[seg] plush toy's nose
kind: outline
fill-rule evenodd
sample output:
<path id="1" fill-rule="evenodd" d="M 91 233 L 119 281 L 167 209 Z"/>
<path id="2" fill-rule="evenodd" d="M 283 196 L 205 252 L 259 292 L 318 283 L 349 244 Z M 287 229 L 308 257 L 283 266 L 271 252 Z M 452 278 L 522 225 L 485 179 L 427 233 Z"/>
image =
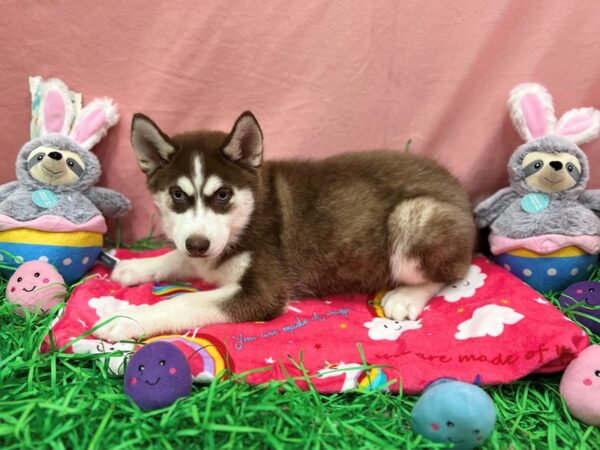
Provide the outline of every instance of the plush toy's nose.
<path id="1" fill-rule="evenodd" d="M 560 161 L 551 161 L 549 164 L 553 169 L 557 171 L 562 169 L 563 165 Z"/>
<path id="2" fill-rule="evenodd" d="M 51 151 L 48 155 L 50 158 L 58 161 L 58 160 L 62 159 L 62 154 L 58 152 L 54 151 L 52 153 Z"/>

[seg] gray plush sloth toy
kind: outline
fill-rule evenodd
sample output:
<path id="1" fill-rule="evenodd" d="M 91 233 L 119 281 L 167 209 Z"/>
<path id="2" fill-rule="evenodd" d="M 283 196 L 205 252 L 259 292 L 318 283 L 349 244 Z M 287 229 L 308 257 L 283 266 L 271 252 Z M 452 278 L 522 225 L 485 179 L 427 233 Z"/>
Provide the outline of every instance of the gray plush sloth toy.
<path id="1" fill-rule="evenodd" d="M 567 112 L 557 121 L 555 117 L 552 98 L 544 87 L 538 84 L 528 83 L 519 85 L 512 90 L 509 100 L 509 108 L 514 126 L 526 142 L 515 150 L 508 163 L 510 186 L 501 190 L 475 207 L 476 222 L 480 228 L 489 227 L 495 235 L 515 239 L 521 239 L 546 235 L 581 236 L 600 236 L 600 190 L 584 190 L 589 178 L 589 167 L 587 158 L 578 145 L 596 138 L 600 131 L 600 112 L 592 108 L 573 109 Z"/>
<path id="2" fill-rule="evenodd" d="M 78 96 L 67 89 L 64 83 L 57 79 L 42 80 L 33 77 L 30 81 L 33 96 L 34 118 L 32 122 L 32 136 L 40 135 L 24 145 L 17 156 L 16 169 L 17 180 L 0 186 L 0 224 L 13 221 L 26 222 L 46 216 L 60 217 L 76 224 L 84 224 L 100 214 L 117 218 L 127 212 L 130 206 L 129 201 L 121 194 L 106 188 L 94 187 L 101 174 L 101 167 L 97 158 L 90 150 L 118 120 L 116 107 L 111 99 L 96 99 L 79 111 Z"/>
<path id="3" fill-rule="evenodd" d="M 17 180 L 0 186 L 0 259 L 3 263 L 0 273 L 9 277 L 12 273 L 6 266 L 15 268 L 25 261 L 39 260 L 54 265 L 68 284 L 79 279 L 91 268 L 101 251 L 106 227 L 104 216 L 119 217 L 129 210 L 129 201 L 118 192 L 95 186 L 101 174 L 100 162 L 90 150 L 118 120 L 116 107 L 111 99 L 97 99 L 82 108 L 80 95 L 72 92 L 58 79 L 43 80 L 34 76 L 30 81 L 32 104 L 31 140 L 23 146 L 17 156 L 16 167 Z"/>

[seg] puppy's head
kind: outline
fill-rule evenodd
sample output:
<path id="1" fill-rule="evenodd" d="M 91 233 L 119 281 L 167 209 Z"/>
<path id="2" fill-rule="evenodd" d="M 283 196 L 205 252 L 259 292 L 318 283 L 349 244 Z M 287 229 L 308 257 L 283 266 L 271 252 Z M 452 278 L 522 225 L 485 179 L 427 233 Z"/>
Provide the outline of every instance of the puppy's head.
<path id="1" fill-rule="evenodd" d="M 160 212 L 164 231 L 174 242 L 178 250 L 194 257 L 216 258 L 237 241 L 249 221 L 253 211 L 262 160 L 263 146 L 262 132 L 256 119 L 251 112 L 245 112 L 236 121 L 230 133 L 215 131 L 196 131 L 170 137 L 161 131 L 153 121 L 141 114 L 135 114 L 132 123 L 132 145 L 142 171 L 146 174 L 148 187 Z"/>

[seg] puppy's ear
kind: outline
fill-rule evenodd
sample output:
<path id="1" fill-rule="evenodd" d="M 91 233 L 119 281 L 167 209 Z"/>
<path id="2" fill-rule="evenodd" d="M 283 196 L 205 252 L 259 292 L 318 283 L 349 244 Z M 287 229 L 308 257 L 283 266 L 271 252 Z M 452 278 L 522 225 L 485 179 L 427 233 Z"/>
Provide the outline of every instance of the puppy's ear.
<path id="1" fill-rule="evenodd" d="M 257 169 L 262 164 L 263 146 L 263 137 L 261 129 L 255 117 L 250 111 L 246 111 L 237 119 L 231 132 L 228 137 L 227 142 L 223 150 L 223 154 L 231 161 L 237 162 L 251 169 Z"/>
<path id="2" fill-rule="evenodd" d="M 176 146 L 166 134 L 164 134 L 152 120 L 143 114 L 137 113 L 133 117 L 132 121 L 131 136 L 131 143 L 142 171 L 148 175 L 152 173 L 159 167 L 166 165 L 175 152 Z"/>

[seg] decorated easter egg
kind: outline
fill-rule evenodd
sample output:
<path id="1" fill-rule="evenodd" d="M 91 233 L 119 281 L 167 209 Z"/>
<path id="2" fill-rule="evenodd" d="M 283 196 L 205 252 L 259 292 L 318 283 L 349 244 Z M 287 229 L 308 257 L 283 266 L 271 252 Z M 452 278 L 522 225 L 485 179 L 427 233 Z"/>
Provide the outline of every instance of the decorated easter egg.
<path id="1" fill-rule="evenodd" d="M 542 254 L 523 248 L 515 249 L 495 256 L 496 263 L 502 266 L 539 292 L 544 293 L 552 291 L 562 291 L 574 282 L 585 280 L 593 271 L 598 260 L 598 255 L 589 254 L 576 246 L 569 246 L 554 252 Z"/>
<path id="2" fill-rule="evenodd" d="M 143 411 L 162 408 L 169 406 L 179 398 L 189 395 L 191 391 L 192 379 L 190 367 L 183 353 L 173 344 L 163 341 L 155 341 L 139 349 L 129 360 L 124 380 L 124 391 L 138 406 Z"/>
<path id="3" fill-rule="evenodd" d="M 600 427 L 600 346 L 595 345 L 587 348 L 574 360 L 570 364 L 564 372 L 560 385 L 560 393 L 572 415 L 578 419 L 588 424 Z"/>
<path id="4" fill-rule="evenodd" d="M 23 315 L 23 309 L 27 309 L 31 312 L 46 312 L 50 310 L 57 304 L 64 301 L 67 291 L 64 280 L 55 267 L 45 262 L 39 261 L 30 261 L 22 264 L 9 279 L 6 290 L 6 297 L 9 302 L 20 305 L 16 312 Z"/>
<path id="5" fill-rule="evenodd" d="M 3 224 L 3 229 L 0 233 L 0 261 L 5 266 L 17 267 L 25 261 L 40 260 L 54 265 L 64 279 L 66 283 L 71 284 L 79 280 L 91 269 L 101 252 L 103 243 L 103 234 L 106 230 L 106 223 L 103 216 L 99 215 L 84 224 L 75 224 L 63 218 L 56 216 L 43 216 L 33 221 Z M 12 274 L 12 270 L 0 268 L 0 273 L 8 277 Z M 48 199 L 43 195 L 40 199 Z"/>
<path id="6" fill-rule="evenodd" d="M 414 431 L 433 441 L 446 443 L 454 449 L 463 450 L 469 450 L 481 445 L 493 430 L 496 419 L 496 414 L 493 402 L 487 393 L 479 387 L 471 384 L 452 380 L 440 380 L 428 387 L 416 403 L 412 412 L 411 421 Z"/>
<path id="7" fill-rule="evenodd" d="M 600 309 L 596 309 L 600 306 L 600 282 L 588 281 L 581 281 L 570 286 L 562 293 L 558 300 L 561 306 L 567 309 L 580 302 L 580 306 L 575 307 L 574 310 L 593 317 L 597 319 L 596 321 L 583 315 L 576 315 L 575 319 L 594 333 L 600 335 Z"/>

